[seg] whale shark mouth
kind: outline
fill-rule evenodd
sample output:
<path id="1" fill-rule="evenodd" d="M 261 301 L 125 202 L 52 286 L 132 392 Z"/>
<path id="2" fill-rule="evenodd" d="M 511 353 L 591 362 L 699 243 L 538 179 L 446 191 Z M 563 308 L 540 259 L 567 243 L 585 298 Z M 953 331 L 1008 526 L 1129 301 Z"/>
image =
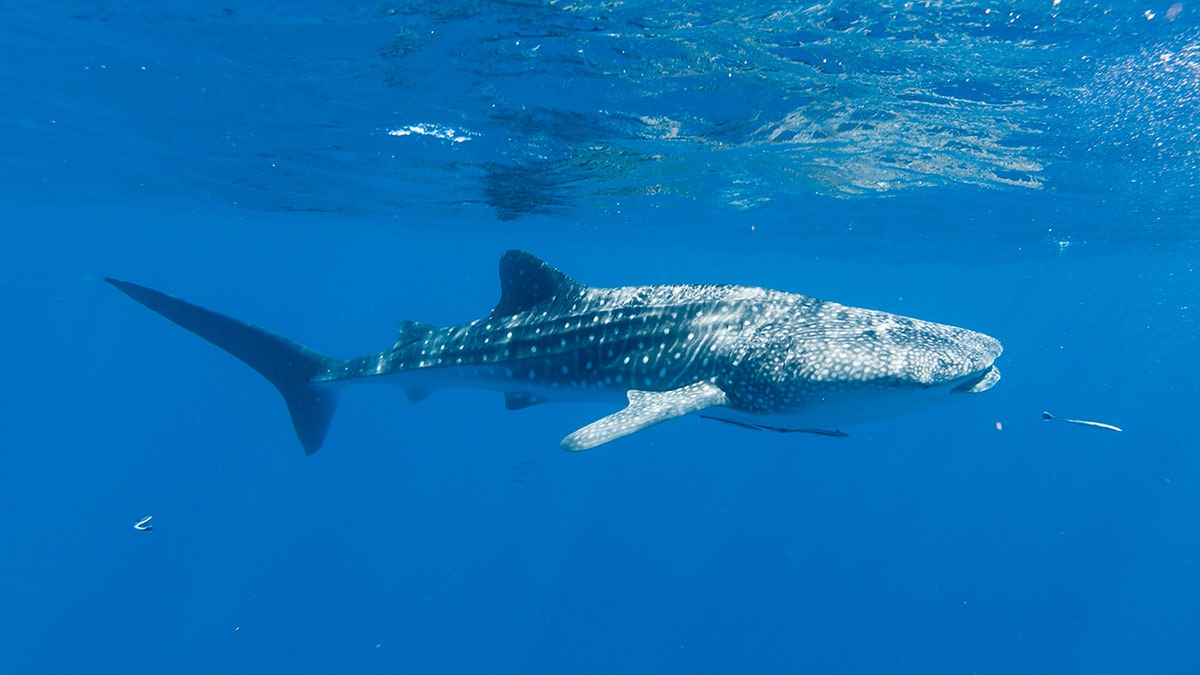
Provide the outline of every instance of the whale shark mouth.
<path id="1" fill-rule="evenodd" d="M 991 366 L 976 377 L 967 380 L 957 385 L 952 389 L 952 393 L 965 393 L 974 394 L 983 392 L 989 390 L 999 381 L 1001 376 L 999 369 L 994 366 Z"/>

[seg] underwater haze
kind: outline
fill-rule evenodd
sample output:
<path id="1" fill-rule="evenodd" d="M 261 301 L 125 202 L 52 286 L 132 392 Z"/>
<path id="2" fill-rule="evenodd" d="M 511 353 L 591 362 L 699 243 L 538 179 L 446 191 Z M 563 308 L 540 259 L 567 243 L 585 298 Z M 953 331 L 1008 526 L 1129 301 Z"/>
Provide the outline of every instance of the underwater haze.
<path id="1" fill-rule="evenodd" d="M 1200 5 L 1195 2 L 565 2 L 0 2 L 1 278 L 4 443 L 0 464 L 0 672 L 29 673 L 1200 673 L 1200 446 L 1195 437 L 1200 398 Z M 586 285 L 735 284 L 777 289 L 977 330 L 1003 342 L 1002 379 L 992 390 L 907 416 L 838 427 L 847 437 L 773 433 L 687 416 L 577 454 L 558 449 L 562 437 L 620 408 L 610 403 L 555 403 L 508 411 L 499 393 L 446 388 L 413 405 L 397 387 L 348 388 L 321 451 L 305 457 L 280 396 L 256 371 L 126 298 L 102 280 L 113 276 L 173 294 L 343 359 L 391 348 L 402 320 L 448 326 L 486 317 L 500 297 L 496 263 L 507 249 L 528 250 Z"/>

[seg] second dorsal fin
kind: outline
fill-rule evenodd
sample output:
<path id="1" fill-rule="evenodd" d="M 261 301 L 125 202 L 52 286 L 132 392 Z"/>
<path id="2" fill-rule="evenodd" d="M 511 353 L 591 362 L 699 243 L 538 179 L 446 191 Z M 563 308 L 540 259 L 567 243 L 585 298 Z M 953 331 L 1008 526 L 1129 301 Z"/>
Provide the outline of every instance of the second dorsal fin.
<path id="1" fill-rule="evenodd" d="M 501 288 L 501 298 L 492 312 L 492 316 L 511 316 L 560 297 L 579 293 L 586 287 L 532 254 L 518 250 L 510 250 L 503 255 L 499 264 Z"/>

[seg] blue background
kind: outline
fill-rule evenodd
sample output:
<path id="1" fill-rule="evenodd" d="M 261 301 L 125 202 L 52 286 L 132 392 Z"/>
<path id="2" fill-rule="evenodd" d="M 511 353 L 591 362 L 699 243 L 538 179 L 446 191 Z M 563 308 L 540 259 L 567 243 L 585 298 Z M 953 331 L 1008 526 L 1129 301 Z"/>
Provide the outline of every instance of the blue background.
<path id="1" fill-rule="evenodd" d="M 268 8 L 201 3 L 0 3 L 0 132 L 4 141 L 0 246 L 3 453 L 0 457 L 0 670 L 7 672 L 1197 672 L 1200 463 L 1197 459 L 1197 177 L 1200 173 L 1200 19 L 1192 6 L 1061 2 L 1005 6 L 734 5 L 380 4 L 363 8 L 309 1 Z M 323 451 L 304 458 L 277 393 L 251 369 L 117 294 L 100 277 L 128 278 L 252 322 L 337 357 L 388 347 L 402 318 L 449 325 L 485 316 L 499 295 L 495 264 L 506 248 L 526 248 L 590 285 L 727 282 L 783 289 L 981 330 L 1003 340 L 1002 382 L 984 395 L 916 415 L 848 428 L 849 439 L 765 435 L 689 417 L 584 454 L 558 451 L 563 435 L 613 410 L 601 404 L 547 405 L 509 413 L 495 393 L 447 389 L 414 406 L 392 387 L 361 387 L 345 394 Z M 1040 420 L 1041 410 L 1121 425 L 1121 434 Z M 150 514 L 156 529 L 137 533 L 130 525 Z"/>

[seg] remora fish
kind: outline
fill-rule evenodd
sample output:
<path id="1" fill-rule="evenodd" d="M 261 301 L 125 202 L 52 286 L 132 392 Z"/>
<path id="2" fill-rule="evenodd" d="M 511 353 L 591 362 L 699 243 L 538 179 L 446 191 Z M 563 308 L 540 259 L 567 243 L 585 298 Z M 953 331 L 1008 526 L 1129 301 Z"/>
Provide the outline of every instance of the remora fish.
<path id="1" fill-rule="evenodd" d="M 130 297 L 235 356 L 267 378 L 283 396 L 305 454 L 315 453 L 324 442 L 341 387 L 362 382 L 389 382 L 402 388 L 413 403 L 446 385 L 503 391 L 509 410 L 551 401 L 607 401 L 627 404 L 625 408 L 571 433 L 560 444 L 567 451 L 587 450 L 659 423 L 703 410 L 740 426 L 781 431 L 878 419 L 930 407 L 952 399 L 951 394 L 985 392 L 1001 378 L 993 363 L 1003 350 L 997 339 L 969 330 L 772 290 L 728 285 L 679 285 L 600 288 L 586 287 L 529 253 L 509 250 L 500 260 L 501 299 L 487 318 L 447 328 L 405 321 L 392 348 L 349 360 L 331 358 L 255 326 L 130 282 L 105 279 Z"/>
<path id="2" fill-rule="evenodd" d="M 1066 423 L 1093 427 L 1122 433 L 1122 429 L 1113 425 L 1099 422 L 1086 420 L 1065 418 L 1055 416 L 1048 412 L 1042 411 L 1042 419 L 1046 421 L 1054 420 Z"/>

